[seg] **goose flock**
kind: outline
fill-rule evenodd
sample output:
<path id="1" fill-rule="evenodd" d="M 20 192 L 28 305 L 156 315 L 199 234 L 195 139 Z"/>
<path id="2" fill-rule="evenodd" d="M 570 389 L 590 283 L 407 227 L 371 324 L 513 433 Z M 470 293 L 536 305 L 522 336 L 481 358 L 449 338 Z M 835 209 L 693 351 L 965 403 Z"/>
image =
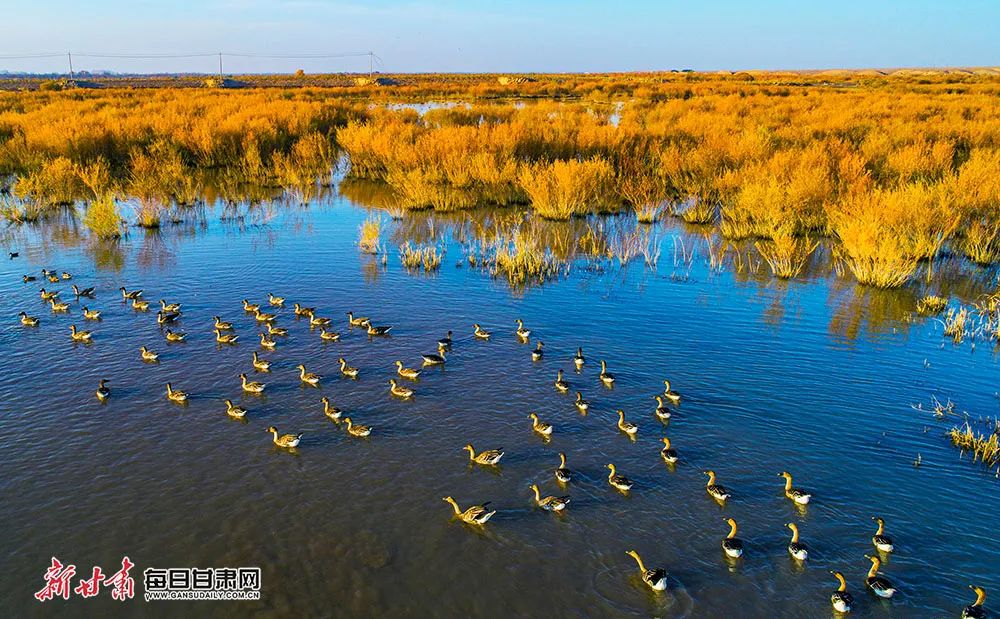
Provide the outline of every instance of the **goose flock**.
<path id="1" fill-rule="evenodd" d="M 891 599 L 898 591 L 892 581 L 880 573 L 884 558 L 897 549 L 881 517 L 872 516 L 876 528 L 870 540 L 876 553 L 864 556 L 870 563 L 863 587 L 878 598 Z M 263 352 L 274 350 L 290 332 L 276 323 L 287 299 L 268 292 L 266 305 L 242 299 L 242 310 L 253 317 L 260 330 L 256 337 Z M 182 304 L 160 299 L 155 316 L 165 342 L 184 342 L 189 334 L 174 329 L 183 316 Z M 441 498 L 451 507 L 453 518 L 475 527 L 484 527 L 497 512 L 488 502 L 462 507 L 452 496 Z M 325 396 L 321 401 L 323 414 L 354 438 L 371 439 L 375 428 L 355 422 Z M 402 360 L 396 360 L 396 375 L 386 379 L 389 397 L 411 399 L 416 391 L 401 381 L 418 379 L 423 369 L 405 366 Z M 669 589 L 670 576 L 663 567 L 648 567 L 635 549 L 623 551 L 636 562 L 641 580 L 655 593 Z M 331 330 L 334 320 L 317 315 L 315 308 L 293 303 L 294 316 L 308 319 L 310 331 L 318 329 L 320 339 L 338 342 L 342 333 Z M 732 518 L 724 519 L 730 532 L 719 542 L 726 561 L 746 561 L 744 541 L 738 537 L 738 522 Z M 830 570 L 839 587 L 830 594 L 830 603 L 835 613 L 849 614 L 856 605 L 841 571 Z M 570 495 L 543 495 L 536 483 L 528 487 L 538 508 L 559 515 L 569 510 Z M 664 390 L 655 396 L 657 404 L 652 416 L 664 423 L 671 419 L 671 406 L 679 405 L 682 395 L 673 390 L 669 380 L 663 380 Z M 80 303 L 97 299 L 96 287 L 80 288 L 74 283 L 71 291 L 80 308 L 79 318 L 99 325 L 102 312 Z M 464 446 L 470 463 L 484 467 L 497 467 L 506 453 L 500 448 L 478 450 L 470 443 Z M 207 331 L 220 346 L 236 345 L 239 340 L 232 323 L 216 315 Z M 422 354 L 422 366 L 445 365 L 454 343 L 452 330 L 436 342 L 435 352 Z M 360 329 L 370 337 L 387 336 L 393 327 L 375 324 L 371 318 L 347 312 L 347 327 Z M 784 497 L 802 509 L 810 503 L 813 494 L 794 485 L 791 473 L 783 471 L 776 475 L 784 480 Z M 809 561 L 809 547 L 801 540 L 798 524 L 784 524 L 791 534 L 787 547 L 788 555 L 799 564 Z M 60 291 L 41 288 L 38 296 L 54 315 L 69 315 L 72 303 L 62 300 Z M 706 495 L 724 507 L 733 491 L 718 482 L 716 472 L 706 469 Z M 296 450 L 302 442 L 303 433 L 282 433 L 273 425 L 266 428 L 272 443 L 280 449 Z M 960 617 L 971 619 L 987 618 L 984 589 L 970 584 L 976 599 L 964 608 Z M 140 313 L 149 312 L 150 303 L 139 289 L 120 288 L 121 301 Z M 608 463 L 607 484 L 620 493 L 629 494 L 635 484 L 612 463 Z M 574 474 L 567 466 L 567 455 L 561 452 L 554 476 L 562 490 L 572 486 Z M 618 408 L 616 429 L 634 442 L 640 427 Z M 547 443 L 554 432 L 554 426 L 530 411 L 531 430 Z M 245 372 L 238 374 L 242 392 L 261 395 L 268 387 Z M 70 324 L 69 335 L 72 342 L 93 345 L 96 333 Z M 166 381 L 163 397 L 176 404 L 185 405 L 190 395 Z M 267 375 L 272 363 L 253 350 L 248 365 L 257 375 Z M 325 378 L 300 364 L 295 368 L 302 383 L 317 387 Z M 671 468 L 682 459 L 665 435 L 660 457 Z M 94 395 L 102 403 L 113 397 L 113 379 L 101 378 Z M 42 278 L 53 285 L 73 279 L 72 274 L 41 269 Z M 24 328 L 39 328 L 44 319 L 22 310 L 17 317 Z M 597 383 L 609 388 L 615 385 L 615 378 L 602 358 Z M 151 346 L 138 347 L 137 361 L 156 364 L 159 356 Z M 223 400 L 226 415 L 243 420 L 249 412 L 227 399 Z M 529 342 L 532 333 L 519 318 L 511 334 L 523 343 Z M 341 375 L 356 379 L 361 371 L 342 357 L 338 361 Z M 552 383 L 556 391 L 568 394 L 572 388 L 559 368 Z M 472 340 L 488 340 L 495 335 L 478 323 L 472 325 Z M 569 360 L 579 372 L 588 362 L 580 346 Z M 572 403 L 580 414 L 586 415 L 590 405 L 578 390 Z M 543 360 L 544 344 L 538 339 L 530 354 L 531 361 Z M 37 276 L 23 275 L 23 283 L 37 281 Z"/>

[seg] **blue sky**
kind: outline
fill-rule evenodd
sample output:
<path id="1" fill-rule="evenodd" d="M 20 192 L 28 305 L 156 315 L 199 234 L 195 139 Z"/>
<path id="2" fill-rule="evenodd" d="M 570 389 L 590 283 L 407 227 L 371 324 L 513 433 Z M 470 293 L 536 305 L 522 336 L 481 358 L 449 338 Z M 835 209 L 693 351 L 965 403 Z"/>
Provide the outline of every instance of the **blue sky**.
<path id="1" fill-rule="evenodd" d="M 50 1 L 0 0 L 4 23 L 0 55 L 73 51 L 79 53 L 172 53 L 224 51 L 265 54 L 315 54 L 374 50 L 383 60 L 384 71 L 600 71 L 690 68 L 695 70 L 923 66 L 1000 66 L 1000 0 L 878 1 L 769 0 L 602 1 L 576 0 L 489 2 L 485 1 L 301 0 L 129 0 Z M 215 71 L 218 59 L 116 59 L 75 57 L 75 68 L 129 71 Z M 231 59 L 226 60 L 226 71 L 353 71 L 367 69 L 367 60 L 356 58 L 312 60 Z M 65 71 L 65 59 L 0 59 L 0 71 Z"/>

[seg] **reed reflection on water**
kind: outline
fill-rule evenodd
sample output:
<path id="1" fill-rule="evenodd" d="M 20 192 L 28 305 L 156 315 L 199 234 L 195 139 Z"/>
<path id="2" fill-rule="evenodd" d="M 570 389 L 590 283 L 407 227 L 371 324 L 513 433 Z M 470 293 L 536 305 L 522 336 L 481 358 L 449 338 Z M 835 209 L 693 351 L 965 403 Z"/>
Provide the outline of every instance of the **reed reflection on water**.
<path id="1" fill-rule="evenodd" d="M 143 566 L 261 565 L 265 593 L 260 603 L 204 605 L 190 610 L 209 615 L 276 614 L 487 615 L 826 616 L 835 583 L 827 569 L 844 571 L 861 616 L 958 614 L 971 582 L 997 590 L 998 537 L 987 515 L 1000 507 L 992 475 L 960 458 L 943 434 L 954 422 L 910 409 L 934 395 L 979 415 L 995 415 L 996 358 L 991 346 L 951 345 L 935 321 L 915 315 L 916 302 L 928 291 L 968 304 L 995 290 L 995 273 L 947 257 L 935 263 L 932 277 L 891 292 L 862 288 L 840 275 L 829 249 L 822 244 L 792 280 L 775 280 L 753 242 L 723 242 L 711 230 L 670 218 L 647 226 L 623 215 L 549 223 L 516 208 L 399 212 L 382 185 L 353 181 L 296 193 L 200 202 L 154 230 L 131 229 L 121 242 L 93 242 L 70 209 L 5 233 L 22 256 L 1 265 L 0 294 L 10 316 L 25 307 L 42 318 L 40 329 L 3 326 L 0 339 L 10 371 L 0 378 L 0 443 L 6 450 L 3 556 L 8 556 L 0 600 L 18 616 L 45 612 L 29 597 L 52 553 L 81 565 L 109 565 L 126 553 Z M 327 343 L 289 310 L 274 309 L 290 335 L 268 356 L 274 364 L 264 396 L 240 395 L 238 373 L 248 370 L 257 327 L 238 305 L 243 297 L 262 303 L 271 291 L 330 315 L 343 340 Z M 89 305 L 103 311 L 91 346 L 70 346 L 66 331 L 80 317 L 53 317 L 20 276 L 44 267 L 71 270 L 75 282 L 99 288 Z M 874 512 L 886 518 L 899 547 L 884 567 L 902 593 L 889 604 L 863 593 Z M 186 343 L 167 345 L 153 319 L 121 304 L 115 290 L 122 285 L 183 304 Z M 407 401 L 388 397 L 396 359 L 415 365 L 450 328 L 456 340 L 444 367 L 424 369 Z M 511 281 L 497 265 L 500 248 L 518 251 L 518 238 L 549 267 L 540 278 Z M 482 532 L 449 522 L 448 494 L 464 507 L 489 499 L 498 512 Z M 322 413 L 323 396 L 375 431 L 366 442 L 349 437 Z M 443 250 L 442 265 L 431 270 L 402 268 L 397 248 L 405 243 Z M 747 552 L 739 563 L 726 562 L 719 546 L 728 516 L 737 519 Z M 649 592 L 626 549 L 669 572 L 667 592 Z M 390 337 L 368 339 L 342 318 L 350 309 L 394 326 Z M 356 249 L 358 226 L 373 215 L 381 221 L 380 254 L 363 256 Z M 791 506 L 775 476 L 786 469 L 815 496 L 807 508 Z M 665 377 L 684 396 L 665 425 L 652 414 Z M 724 509 L 705 496 L 703 470 L 712 468 L 734 495 Z M 546 495 L 571 495 L 563 517 L 533 509 L 532 482 Z M 463 445 L 506 451 L 496 471 L 469 465 Z M 787 522 L 798 523 L 811 558 L 802 566 L 787 557 Z M 238 345 L 217 347 L 210 334 L 213 314 L 235 323 Z M 295 454 L 272 447 L 264 427 L 305 434 Z M 608 461 L 636 483 L 627 497 L 607 485 Z M 106 614 L 120 608 L 99 599 L 72 602 L 74 614 Z M 192 395 L 186 408 L 166 403 L 161 390 L 167 380 Z M 563 492 L 552 477 L 563 451 L 575 477 Z M 556 427 L 550 443 L 531 433 L 530 411 Z M 618 408 L 640 428 L 633 443 L 616 428 Z M 669 436 L 680 460 L 668 468 L 659 457 L 662 436 Z M 111 378 L 112 397 L 101 407 L 92 395 L 99 378 Z M 301 384 L 296 365 L 325 376 L 318 389 Z M 596 373 L 602 358 L 617 377 L 613 389 L 602 387 Z M 339 378 L 340 356 L 361 369 L 358 381 Z M 226 418 L 225 397 L 248 410 L 245 421 Z M 162 353 L 157 365 L 138 362 L 142 343 Z M 513 337 L 516 317 L 534 332 L 528 344 Z M 570 395 L 559 395 L 551 383 L 562 367 Z M 585 417 L 571 403 L 577 389 L 591 402 Z M 472 339 L 474 322 L 495 333 L 489 342 Z M 581 345 L 589 360 L 577 373 L 570 358 Z M 530 360 L 536 338 L 546 342 L 541 361 Z"/>

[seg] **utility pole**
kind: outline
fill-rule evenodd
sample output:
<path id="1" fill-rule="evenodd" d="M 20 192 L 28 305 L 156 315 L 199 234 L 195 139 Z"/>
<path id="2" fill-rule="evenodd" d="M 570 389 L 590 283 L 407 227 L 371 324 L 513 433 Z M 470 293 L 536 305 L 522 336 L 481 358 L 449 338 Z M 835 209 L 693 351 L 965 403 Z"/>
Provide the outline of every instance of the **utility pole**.
<path id="1" fill-rule="evenodd" d="M 371 78 L 373 75 L 373 61 L 374 55 L 372 51 L 368 51 L 369 61 L 369 77 Z"/>
<path id="2" fill-rule="evenodd" d="M 220 84 L 223 79 L 223 55 L 220 51 L 218 55 L 219 59 L 219 74 Z"/>
<path id="3" fill-rule="evenodd" d="M 72 61 L 72 57 L 71 52 L 67 52 L 67 54 L 69 65 L 70 80 L 72 81 L 74 78 L 74 73 Z"/>

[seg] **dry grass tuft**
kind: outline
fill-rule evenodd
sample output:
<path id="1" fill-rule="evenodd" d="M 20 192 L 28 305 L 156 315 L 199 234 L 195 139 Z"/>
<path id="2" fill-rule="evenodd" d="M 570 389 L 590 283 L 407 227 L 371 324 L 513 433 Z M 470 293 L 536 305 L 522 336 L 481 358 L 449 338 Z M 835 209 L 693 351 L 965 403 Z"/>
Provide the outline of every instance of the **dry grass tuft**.
<path id="1" fill-rule="evenodd" d="M 382 222 L 380 218 L 373 216 L 369 216 L 359 227 L 359 234 L 358 247 L 361 252 L 371 254 L 376 254 L 380 251 L 381 241 Z"/>
<path id="2" fill-rule="evenodd" d="M 947 306 L 947 299 L 936 295 L 927 295 L 920 299 L 917 304 L 917 313 L 924 316 L 931 316 L 939 314 L 944 311 Z"/>
<path id="3" fill-rule="evenodd" d="M 559 160 L 549 163 L 528 164 L 523 168 L 518 178 L 521 186 L 528 196 L 536 213 L 545 219 L 564 220 L 600 210 L 599 206 L 609 193 L 609 186 L 612 176 L 612 168 L 606 160 L 598 158 L 583 160 Z"/>
<path id="4" fill-rule="evenodd" d="M 1000 463 L 1000 441 L 998 437 L 999 427 L 994 423 L 993 431 L 988 434 L 974 431 L 969 423 L 961 427 L 954 427 L 947 433 L 953 445 L 964 451 L 972 453 L 975 460 L 979 461 L 988 466 L 993 466 Z"/>

